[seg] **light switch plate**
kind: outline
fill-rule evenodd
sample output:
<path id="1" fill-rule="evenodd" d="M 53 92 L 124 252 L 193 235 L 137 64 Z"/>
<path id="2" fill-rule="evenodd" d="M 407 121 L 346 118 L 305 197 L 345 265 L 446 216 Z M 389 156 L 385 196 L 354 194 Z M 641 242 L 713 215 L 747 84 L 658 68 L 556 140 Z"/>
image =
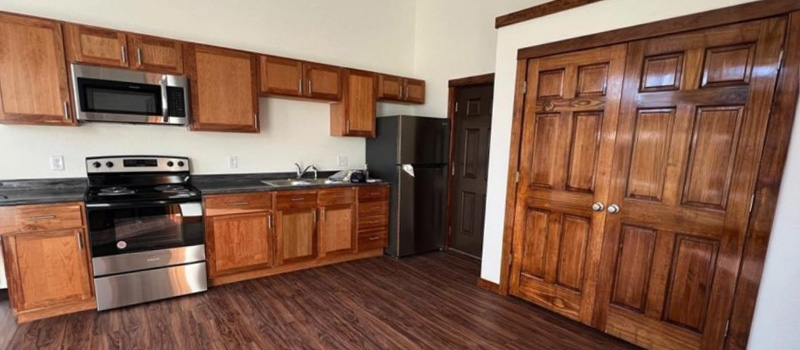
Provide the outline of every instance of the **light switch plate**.
<path id="1" fill-rule="evenodd" d="M 238 157 L 236 156 L 229 156 L 228 163 L 228 168 L 231 169 L 237 169 L 238 167 Z"/>
<path id="2" fill-rule="evenodd" d="M 341 156 L 337 156 L 337 162 L 338 166 L 346 166 L 348 165 L 348 161 L 347 156 L 345 156 L 339 155 Z"/>
<path id="3" fill-rule="evenodd" d="M 50 167 L 52 171 L 64 171 L 65 167 L 64 162 L 64 157 L 61 155 L 54 155 L 50 157 Z"/>

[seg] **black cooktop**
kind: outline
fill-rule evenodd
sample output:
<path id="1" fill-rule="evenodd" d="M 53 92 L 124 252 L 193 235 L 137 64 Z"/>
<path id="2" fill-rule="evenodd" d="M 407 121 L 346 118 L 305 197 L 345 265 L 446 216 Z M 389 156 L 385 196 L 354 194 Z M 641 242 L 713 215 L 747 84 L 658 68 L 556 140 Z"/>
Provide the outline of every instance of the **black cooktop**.
<path id="1" fill-rule="evenodd" d="M 195 199 L 200 200 L 201 196 L 199 190 L 188 184 L 164 184 L 162 185 L 128 186 L 121 186 L 117 185 L 113 186 L 91 187 L 88 188 L 85 196 L 86 203 L 109 203 L 132 202 L 143 202 L 158 201 L 180 199 Z"/>

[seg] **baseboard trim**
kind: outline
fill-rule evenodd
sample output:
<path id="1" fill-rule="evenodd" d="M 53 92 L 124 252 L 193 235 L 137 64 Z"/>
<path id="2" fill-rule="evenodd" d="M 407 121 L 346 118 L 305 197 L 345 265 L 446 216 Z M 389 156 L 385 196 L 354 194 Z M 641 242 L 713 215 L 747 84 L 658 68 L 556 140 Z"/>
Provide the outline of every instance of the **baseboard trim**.
<path id="1" fill-rule="evenodd" d="M 485 290 L 498 294 L 500 294 L 500 288 L 499 284 L 480 278 L 479 277 L 477 284 L 479 287 Z"/>

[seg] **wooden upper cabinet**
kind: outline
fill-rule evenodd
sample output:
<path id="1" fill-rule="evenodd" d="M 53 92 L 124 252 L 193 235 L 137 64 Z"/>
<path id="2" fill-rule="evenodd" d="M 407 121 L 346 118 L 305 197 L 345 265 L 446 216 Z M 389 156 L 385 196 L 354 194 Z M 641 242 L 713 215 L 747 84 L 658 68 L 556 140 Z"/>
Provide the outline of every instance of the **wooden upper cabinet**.
<path id="1" fill-rule="evenodd" d="M 94 64 L 115 67 L 129 67 L 129 59 L 127 38 L 125 33 L 118 31 L 107 29 L 81 25 L 70 23 L 65 23 L 65 29 L 66 39 L 65 44 L 70 62 L 74 62 Z"/>
<path id="2" fill-rule="evenodd" d="M 70 115 L 71 105 L 65 55 L 63 48 L 63 36 L 61 26 L 58 22 L 36 19 L 28 17 L 5 14 L 0 14 L 0 123 L 63 125 L 74 125 L 75 119 Z"/>
<path id="3" fill-rule="evenodd" d="M 264 94 L 273 95 L 280 95 L 294 97 L 299 97 L 303 96 L 303 64 L 301 61 L 285 58 L 270 56 L 260 56 L 260 92 Z"/>
<path id="4" fill-rule="evenodd" d="M 342 69 L 339 67 L 307 62 L 303 62 L 303 69 L 305 84 L 303 94 L 305 96 L 314 99 L 337 101 L 341 100 L 342 91 L 341 76 Z"/>
<path id="5" fill-rule="evenodd" d="M 378 81 L 378 99 L 385 100 L 402 101 L 403 99 L 404 88 L 403 85 L 403 78 L 400 77 L 382 74 L 379 74 Z"/>
<path id="6" fill-rule="evenodd" d="M 405 79 L 405 101 L 408 102 L 422 104 L 425 102 L 425 81 L 421 80 L 413 79 Z"/>
<path id="7" fill-rule="evenodd" d="M 193 119 L 190 129 L 196 131 L 258 132 L 258 89 L 256 75 L 258 62 L 255 55 L 245 52 L 195 44 L 184 44 L 183 52 L 185 59 L 185 64 L 186 75 L 190 78 L 193 115 Z"/>
<path id="8" fill-rule="evenodd" d="M 16 313 L 54 307 L 91 300 L 93 295 L 89 270 L 82 229 L 69 229 L 58 231 L 23 233 L 4 236 L 4 246 L 10 282 L 11 292 L 15 294 L 13 303 Z"/>
<path id="9" fill-rule="evenodd" d="M 161 72 L 175 74 L 184 74 L 182 46 L 181 42 L 173 40 L 149 36 L 128 34 L 129 60 L 132 67 L 141 70 Z"/>
<path id="10" fill-rule="evenodd" d="M 375 137 L 376 111 L 376 79 L 374 73 L 348 69 L 344 69 L 342 82 L 343 94 L 342 102 L 331 105 L 331 136 L 350 136 Z"/>
<path id="11" fill-rule="evenodd" d="M 425 100 L 425 82 L 422 80 L 407 78 L 383 74 L 378 74 L 378 99 L 384 101 L 392 101 L 413 103 L 420 104 L 424 104 Z"/>

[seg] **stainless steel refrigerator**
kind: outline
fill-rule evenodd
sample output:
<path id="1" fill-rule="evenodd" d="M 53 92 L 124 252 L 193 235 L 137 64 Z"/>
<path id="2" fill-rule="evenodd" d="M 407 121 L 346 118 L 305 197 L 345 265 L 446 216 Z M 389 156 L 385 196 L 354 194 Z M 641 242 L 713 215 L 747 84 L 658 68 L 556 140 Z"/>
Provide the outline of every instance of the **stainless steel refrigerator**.
<path id="1" fill-rule="evenodd" d="M 370 175 L 391 182 L 389 244 L 385 251 L 388 256 L 398 257 L 438 250 L 444 247 L 446 227 L 446 210 L 449 145 L 449 124 L 447 119 L 400 115 L 377 118 L 377 138 L 367 140 L 366 157 Z"/>

